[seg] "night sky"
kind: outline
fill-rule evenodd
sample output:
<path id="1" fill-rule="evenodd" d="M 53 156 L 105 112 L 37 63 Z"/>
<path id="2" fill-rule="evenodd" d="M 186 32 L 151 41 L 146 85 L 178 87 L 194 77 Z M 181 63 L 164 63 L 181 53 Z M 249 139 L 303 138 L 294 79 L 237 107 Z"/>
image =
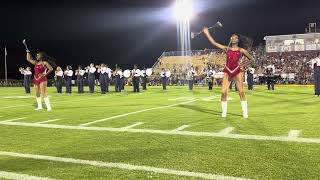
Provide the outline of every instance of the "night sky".
<path id="1" fill-rule="evenodd" d="M 131 68 L 133 64 L 137 64 L 148 67 L 152 66 L 163 51 L 177 50 L 176 33 L 176 25 L 172 17 L 170 7 L 176 0 L 137 0 L 75 1 L 17 1 L 13 0 L 6 2 L 2 2 L 0 8 L 1 19 L 0 24 L 0 79 L 4 77 L 4 48 L 6 44 L 8 51 L 8 78 L 21 78 L 18 72 L 18 67 L 27 65 L 25 58 L 25 51 L 21 41 L 26 38 L 32 52 L 44 51 L 57 59 L 57 63 L 63 67 L 70 65 L 75 67 L 80 64 L 87 65 L 91 62 L 109 64 L 112 70 L 116 64 L 124 68 Z M 191 23 L 191 31 L 199 31 L 205 25 L 211 25 L 219 20 L 224 24 L 224 28 L 214 33 L 218 41 L 226 43 L 230 35 L 236 32 L 251 37 L 256 45 L 263 43 L 263 36 L 268 35 L 303 33 L 309 22 L 317 22 L 320 28 L 320 0 L 301 0 L 297 1 L 289 0 L 193 0 L 197 14 Z M 192 49 L 213 48 L 203 36 L 192 41 Z"/>

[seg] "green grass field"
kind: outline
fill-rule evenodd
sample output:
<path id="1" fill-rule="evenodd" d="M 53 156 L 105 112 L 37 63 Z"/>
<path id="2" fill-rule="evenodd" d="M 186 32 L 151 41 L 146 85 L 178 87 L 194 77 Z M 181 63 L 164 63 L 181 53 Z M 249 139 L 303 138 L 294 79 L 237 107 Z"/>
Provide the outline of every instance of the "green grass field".
<path id="1" fill-rule="evenodd" d="M 237 92 L 230 92 L 227 119 L 222 119 L 219 100 L 220 94 L 220 88 L 215 88 L 213 92 L 204 87 L 195 87 L 193 92 L 188 91 L 186 87 L 168 87 L 168 91 L 162 91 L 160 87 L 149 87 L 148 91 L 136 94 L 131 92 L 132 87 L 126 87 L 125 92 L 119 93 L 111 92 L 105 95 L 97 94 L 56 94 L 54 88 L 49 88 L 53 112 L 35 112 L 35 99 L 24 94 L 23 88 L 0 88 L 0 177 L 5 172 L 55 179 L 217 179 L 245 178 L 250 179 L 320 179 L 320 98 L 313 97 L 313 86 L 278 86 L 274 92 L 268 92 L 264 86 L 256 86 L 254 91 L 247 92 L 249 111 L 249 119 L 245 120 L 242 116 L 239 98 Z"/>

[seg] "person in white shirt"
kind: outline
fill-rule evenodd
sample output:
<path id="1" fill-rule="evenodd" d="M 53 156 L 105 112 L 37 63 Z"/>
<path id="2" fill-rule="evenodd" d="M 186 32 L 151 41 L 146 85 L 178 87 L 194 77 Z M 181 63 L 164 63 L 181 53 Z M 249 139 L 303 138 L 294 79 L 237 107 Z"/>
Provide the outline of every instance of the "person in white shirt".
<path id="1" fill-rule="evenodd" d="M 114 74 L 115 82 L 115 91 L 117 92 L 121 92 L 123 83 L 122 80 L 123 80 L 122 76 L 123 78 L 123 73 L 121 69 L 122 68 L 117 67 L 115 71 L 115 76 Z"/>
<path id="2" fill-rule="evenodd" d="M 164 91 L 165 89 L 166 91 L 167 79 L 166 72 L 164 68 L 162 68 L 162 70 L 160 74 L 160 81 L 162 85 Z"/>
<path id="3" fill-rule="evenodd" d="M 86 68 L 86 72 L 88 73 L 88 77 L 89 91 L 90 93 L 94 93 L 95 81 L 95 75 L 96 69 L 94 63 L 91 63 L 89 67 Z"/>
<path id="4" fill-rule="evenodd" d="M 314 71 L 314 78 L 315 96 L 318 97 L 320 96 L 320 52 L 318 52 L 317 55 L 317 57 L 311 60 L 311 64 Z"/>
<path id="5" fill-rule="evenodd" d="M 266 77 L 268 90 L 274 90 L 274 86 L 275 82 L 274 77 L 275 70 L 275 66 L 272 64 L 271 64 L 267 66 L 266 69 Z"/>
<path id="6" fill-rule="evenodd" d="M 62 86 L 63 76 L 63 72 L 60 66 L 59 65 L 56 69 L 55 74 L 55 79 L 56 83 L 57 93 L 62 93 Z"/>
<path id="7" fill-rule="evenodd" d="M 252 68 L 249 68 L 247 72 L 247 76 L 248 90 L 253 90 L 254 79 L 254 75 L 255 69 L 251 67 Z"/>
<path id="8" fill-rule="evenodd" d="M 28 95 L 30 92 L 30 88 L 31 78 L 32 74 L 31 69 L 30 67 L 25 68 L 27 69 L 21 68 L 19 68 L 20 73 L 24 75 L 24 83 L 25 91 Z"/>
<path id="9" fill-rule="evenodd" d="M 211 66 L 208 66 L 206 70 L 206 80 L 208 85 L 208 89 L 211 90 L 213 89 L 213 83 L 214 79 L 215 71 Z"/>
<path id="10" fill-rule="evenodd" d="M 71 94 L 72 92 L 72 79 L 73 73 L 72 68 L 69 64 L 66 68 L 65 73 L 64 71 L 65 83 L 66 89 L 66 93 Z"/>
<path id="11" fill-rule="evenodd" d="M 108 81 L 107 78 L 108 80 L 107 66 L 105 64 L 101 64 L 100 68 L 98 69 L 98 73 L 100 73 L 99 80 L 101 91 L 102 94 L 106 94 L 107 91 L 108 93 L 108 87 L 107 83 L 108 85 Z"/>
<path id="12" fill-rule="evenodd" d="M 82 66 L 78 66 L 78 68 L 75 73 L 75 74 L 77 77 L 76 81 L 77 83 L 78 89 L 78 93 L 80 94 L 84 93 L 84 78 L 85 70 L 82 69 Z"/>
<path id="13" fill-rule="evenodd" d="M 107 73 L 106 81 L 107 85 L 106 83 L 106 92 L 109 92 L 109 88 L 112 77 L 112 71 L 108 66 L 107 64 L 106 67 L 106 75 Z"/>
<path id="14" fill-rule="evenodd" d="M 140 68 L 139 70 L 137 65 L 134 65 L 134 69 L 131 71 L 132 75 L 132 81 L 134 89 L 134 92 L 140 92 L 139 88 L 140 76 Z"/>
<path id="15" fill-rule="evenodd" d="M 144 67 L 142 71 L 141 69 L 141 81 L 142 79 L 141 83 L 142 87 L 143 90 L 147 90 L 146 85 L 147 85 L 147 81 L 146 68 Z"/>
<path id="16" fill-rule="evenodd" d="M 187 80 L 189 81 L 188 85 L 189 83 L 189 90 L 193 90 L 194 80 L 196 74 L 195 70 L 193 66 L 192 65 L 187 73 Z"/>

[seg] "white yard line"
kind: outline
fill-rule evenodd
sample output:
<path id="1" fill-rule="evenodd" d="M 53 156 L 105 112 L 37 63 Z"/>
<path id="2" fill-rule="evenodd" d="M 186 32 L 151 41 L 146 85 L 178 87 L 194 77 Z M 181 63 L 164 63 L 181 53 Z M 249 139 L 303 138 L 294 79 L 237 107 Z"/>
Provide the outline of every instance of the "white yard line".
<path id="1" fill-rule="evenodd" d="M 26 117 L 22 117 L 21 118 L 17 118 L 6 120 L 1 121 L 3 122 L 10 122 L 18 120 L 26 119 Z"/>
<path id="2" fill-rule="evenodd" d="M 221 134 L 230 134 L 234 129 L 234 127 L 228 127 L 224 129 L 219 132 Z"/>
<path id="3" fill-rule="evenodd" d="M 301 131 L 297 130 L 290 130 L 288 134 L 288 137 L 291 138 L 298 138 L 300 134 Z"/>
<path id="4" fill-rule="evenodd" d="M 145 124 L 143 122 L 139 122 L 125 127 L 122 127 L 122 129 L 129 129 L 140 125 Z"/>
<path id="5" fill-rule="evenodd" d="M 79 126 L 87 126 L 98 123 L 112 120 L 118 118 L 127 116 L 140 113 L 154 110 L 166 108 L 172 107 L 180 105 L 187 104 L 197 101 L 198 100 L 193 100 L 185 102 L 169 105 L 163 106 L 151 108 L 141 110 L 128 113 L 118 115 L 94 121 L 82 124 Z"/>
<path id="6" fill-rule="evenodd" d="M 20 174 L 11 172 L 1 171 L 0 172 L 0 177 L 2 178 L 14 180 L 54 180 L 50 178 L 40 177 L 32 176 L 25 174 Z"/>
<path id="7" fill-rule="evenodd" d="M 28 154 L 24 154 L 12 152 L 1 152 L 0 150 L 0 155 L 5 156 L 15 157 L 22 158 L 40 160 L 59 162 L 77 164 L 93 166 L 97 167 L 114 168 L 132 171 L 136 171 L 151 172 L 160 174 L 164 174 L 171 175 L 187 177 L 200 178 L 206 179 L 225 180 L 243 180 L 243 178 L 227 176 L 205 173 L 186 171 L 170 169 L 154 167 L 150 166 L 142 166 L 123 163 L 118 163 L 108 162 L 98 161 L 88 160 L 69 158 L 62 157 L 48 156 L 42 155 Z"/>
<path id="8" fill-rule="evenodd" d="M 39 124 L 44 124 L 52 122 L 55 122 L 63 119 L 51 119 L 53 120 L 49 120 L 40 122 L 35 122 Z"/>
<path id="9" fill-rule="evenodd" d="M 0 109 L 8 109 L 18 107 L 31 106 L 33 105 L 31 104 L 25 104 L 21 105 L 11 106 L 4 107 L 0 107 Z"/>
<path id="10" fill-rule="evenodd" d="M 194 97 L 179 97 L 177 98 L 172 98 L 167 100 L 172 101 L 180 101 L 178 100 L 183 101 L 188 101 L 197 99 Z"/>
<path id="11" fill-rule="evenodd" d="M 287 136 L 269 136 L 257 135 L 235 134 L 226 134 L 207 132 L 197 132 L 183 131 L 161 130 L 139 129 L 129 129 L 117 128 L 99 127 L 95 127 L 73 126 L 62 125 L 48 124 L 27 123 L 19 122 L 4 122 L 0 121 L 0 125 L 18 126 L 29 127 L 47 128 L 52 129 L 64 129 L 75 130 L 96 131 L 119 132 L 139 133 L 154 134 L 176 135 L 187 136 L 208 137 L 219 138 L 242 139 L 248 140 L 271 141 L 293 142 L 308 143 L 313 143 L 320 144 L 320 138 L 290 138 Z"/>
<path id="12" fill-rule="evenodd" d="M 95 97 L 83 99 L 73 100 L 57 101 L 51 101 L 51 104 L 55 105 L 54 104 L 68 103 L 72 102 L 85 101 L 95 99 L 100 99 L 104 97 L 106 97 L 108 96 L 105 96 L 101 97 Z M 4 107 L 0 107 L 0 111 L 2 109 L 8 109 L 18 107 L 22 107 L 31 106 L 32 108 L 33 104 L 23 104 L 21 105 L 10 106 Z"/>
<path id="13" fill-rule="evenodd" d="M 188 125 L 183 125 L 179 127 L 171 131 L 180 131 L 189 127 L 191 126 Z"/>

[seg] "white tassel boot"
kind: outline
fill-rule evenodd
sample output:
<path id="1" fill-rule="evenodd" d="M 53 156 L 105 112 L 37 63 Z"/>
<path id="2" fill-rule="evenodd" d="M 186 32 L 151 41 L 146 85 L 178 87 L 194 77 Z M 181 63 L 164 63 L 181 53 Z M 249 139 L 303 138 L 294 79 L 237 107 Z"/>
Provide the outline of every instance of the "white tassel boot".
<path id="1" fill-rule="evenodd" d="M 47 111 L 51 111 L 52 109 L 50 104 L 49 97 L 45 97 L 44 99 L 47 109 Z"/>
<path id="2" fill-rule="evenodd" d="M 245 118 L 248 118 L 248 114 L 247 101 L 241 101 L 241 105 L 244 119 Z"/>
<path id="3" fill-rule="evenodd" d="M 222 115 L 221 116 L 222 118 L 226 118 L 227 116 L 227 101 L 221 101 Z"/>
<path id="4" fill-rule="evenodd" d="M 42 106 L 42 98 L 41 97 L 37 97 L 36 99 L 37 103 L 37 107 L 38 106 L 35 110 L 37 110 L 38 111 L 43 109 Z"/>

